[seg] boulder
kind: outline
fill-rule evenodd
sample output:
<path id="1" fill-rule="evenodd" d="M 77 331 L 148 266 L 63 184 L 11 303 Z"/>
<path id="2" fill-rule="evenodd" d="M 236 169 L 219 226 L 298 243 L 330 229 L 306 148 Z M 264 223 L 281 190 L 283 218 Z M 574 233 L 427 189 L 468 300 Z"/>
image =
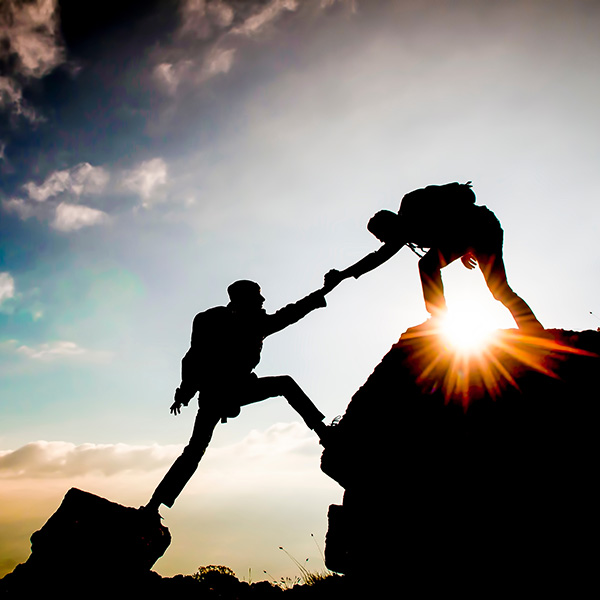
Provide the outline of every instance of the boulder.
<path id="1" fill-rule="evenodd" d="M 123 506 L 73 487 L 66 494 L 60 506 L 41 529 L 31 535 L 31 554 L 26 562 L 18 566 L 2 580 L 0 590 L 7 592 L 29 593 L 55 591 L 75 593 L 90 589 L 108 591 L 114 589 L 135 588 L 152 577 L 150 569 L 168 548 L 171 538 L 168 529 L 161 525 L 158 515 L 149 516 L 138 509 Z"/>

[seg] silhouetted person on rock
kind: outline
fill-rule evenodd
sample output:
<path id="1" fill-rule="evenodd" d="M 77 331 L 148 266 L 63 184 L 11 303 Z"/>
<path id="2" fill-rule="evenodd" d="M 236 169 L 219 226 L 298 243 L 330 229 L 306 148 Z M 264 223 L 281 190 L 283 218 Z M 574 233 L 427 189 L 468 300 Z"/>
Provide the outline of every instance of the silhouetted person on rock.
<path id="1" fill-rule="evenodd" d="M 239 280 L 230 285 L 228 291 L 230 301 L 228 305 L 211 308 L 196 315 L 193 322 L 190 348 L 182 360 L 182 380 L 169 411 L 175 415 L 199 392 L 199 407 L 190 441 L 156 489 L 150 501 L 144 508 L 156 512 L 161 504 L 171 507 L 178 496 L 194 473 L 211 439 L 213 431 L 218 423 L 237 416 L 243 406 L 282 395 L 303 419 L 309 428 L 314 430 L 324 444 L 329 429 L 323 422 L 324 416 L 290 376 L 258 377 L 253 371 L 259 362 L 264 339 L 298 321 L 315 309 L 326 306 L 325 296 L 327 288 L 319 290 L 292 304 L 285 306 L 273 314 L 267 314 L 263 307 L 264 299 L 258 284 L 247 280 Z"/>
<path id="2" fill-rule="evenodd" d="M 542 330 L 543 328 L 528 305 L 511 288 L 508 283 L 503 260 L 503 231 L 497 218 L 487 207 L 475 205 L 475 195 L 469 182 L 465 184 L 454 183 L 438 186 L 430 186 L 410 192 L 404 196 L 398 213 L 385 210 L 377 212 L 368 223 L 368 230 L 383 243 L 382 247 L 368 255 L 343 271 L 331 270 L 325 277 L 326 287 L 331 289 L 350 276 L 357 278 L 382 264 L 393 256 L 406 244 L 411 248 L 430 249 L 419 259 L 419 271 L 427 310 L 434 318 L 445 314 L 446 306 L 441 275 L 441 269 L 460 257 L 465 268 L 472 269 L 478 264 L 493 296 L 508 308 L 520 329 L 529 330 Z"/>

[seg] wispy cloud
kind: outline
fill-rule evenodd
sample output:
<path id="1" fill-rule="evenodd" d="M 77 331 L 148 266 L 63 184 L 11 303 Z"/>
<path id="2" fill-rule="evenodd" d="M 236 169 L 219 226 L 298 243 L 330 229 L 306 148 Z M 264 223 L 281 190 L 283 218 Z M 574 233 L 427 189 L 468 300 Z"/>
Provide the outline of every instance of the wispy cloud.
<path id="1" fill-rule="evenodd" d="M 109 217 L 104 211 L 79 204 L 74 204 L 83 196 L 98 195 L 104 191 L 110 178 L 108 171 L 102 167 L 95 167 L 85 162 L 68 169 L 54 171 L 40 184 L 31 181 L 24 184 L 25 198 L 14 197 L 3 200 L 2 204 L 4 209 L 17 215 L 23 220 L 34 217 L 42 221 L 49 221 L 52 227 L 63 232 L 68 232 L 95 225 L 106 223 Z"/>
<path id="2" fill-rule="evenodd" d="M 0 451 L 0 478 L 25 478 L 70 477 L 94 473 L 109 476 L 133 470 L 150 471 L 169 465 L 181 450 L 181 446 L 133 446 L 125 444 L 97 444 L 87 443 L 79 445 L 61 441 L 50 442 L 46 441 L 35 441 L 15 450 Z"/>
<path id="3" fill-rule="evenodd" d="M 257 34 L 274 21 L 285 11 L 296 11 L 298 7 L 298 0 L 274 0 L 262 6 L 252 14 L 245 18 L 241 24 L 232 28 L 231 32 L 234 34 L 249 36 Z"/>
<path id="4" fill-rule="evenodd" d="M 14 356 L 18 356 L 35 361 L 45 362 L 71 360 L 77 359 L 81 361 L 98 363 L 107 361 L 112 357 L 111 353 L 104 351 L 86 349 L 71 341 L 61 340 L 30 345 L 23 344 L 15 339 L 10 339 L 5 341 L 0 344 L 0 352 Z"/>
<path id="5" fill-rule="evenodd" d="M 136 207 L 150 208 L 168 199 L 166 192 L 169 180 L 167 163 L 160 156 L 138 163 L 128 169 L 111 173 L 109 169 L 84 162 L 67 169 L 57 170 L 51 173 L 40 183 L 29 181 L 22 186 L 23 196 L 14 196 L 2 199 L 2 207 L 5 211 L 16 215 L 23 220 L 34 218 L 47 223 L 53 228 L 62 232 L 71 232 L 84 228 L 108 223 L 112 218 L 107 211 L 88 205 L 99 200 L 92 201 L 92 197 L 99 197 L 101 202 L 108 197 L 112 197 L 111 206 L 123 208 L 123 204 L 117 197 L 125 192 L 134 193 L 137 199 Z"/>
<path id="6" fill-rule="evenodd" d="M 24 293 L 21 291 L 17 291 L 17 285 L 13 276 L 8 271 L 0 272 L 0 313 L 10 315 L 19 314 L 23 316 L 28 315 L 35 321 L 39 320 L 43 315 L 43 310 L 38 299 L 39 290 L 36 288 L 32 288 Z M 9 348 L 16 348 L 14 339 L 9 341 L 0 343 L 0 352 Z"/>
<path id="7" fill-rule="evenodd" d="M 15 294 L 15 284 L 14 279 L 9 272 L 0 272 L 0 310 L 2 310 L 2 306 L 5 302 L 14 298 Z"/>
<path id="8" fill-rule="evenodd" d="M 70 204 L 62 202 L 56 207 L 55 216 L 51 226 L 60 231 L 66 232 L 75 231 L 85 227 L 106 223 L 109 219 L 108 214 L 100 210 L 85 206 Z"/>
<path id="9" fill-rule="evenodd" d="M 297 13 L 304 7 L 320 12 L 328 9 L 337 3 L 347 4 L 350 0 L 318 0 L 302 3 L 297 0 L 249 0 L 244 2 L 216 0 L 184 0 L 180 6 L 181 24 L 173 39 L 172 45 L 162 48 L 157 52 L 153 74 L 155 81 L 167 94 L 174 95 L 181 85 L 196 86 L 219 74 L 224 74 L 230 71 L 234 63 L 238 48 L 244 40 L 257 39 L 271 30 L 287 14 Z M 355 2 L 349 4 L 354 8 Z"/>
<path id="10" fill-rule="evenodd" d="M 26 183 L 23 187 L 31 199 L 41 202 L 60 194 L 67 193 L 78 197 L 85 194 L 99 194 L 105 189 L 110 177 L 107 171 L 101 167 L 95 167 L 85 161 L 69 169 L 56 171 L 50 174 L 41 184 L 37 185 L 33 182 Z"/>
<path id="11" fill-rule="evenodd" d="M 63 441 L 34 441 L 14 450 L 0 450 L 0 478 L 23 478 L 70 477 L 94 473 L 110 476 L 133 470 L 149 472 L 169 466 L 181 452 L 184 444 L 170 445 L 157 445 L 102 444 L 86 443 L 78 445 Z M 280 461 L 282 466 L 295 455 L 303 461 L 309 453 L 311 460 L 319 455 L 320 450 L 315 437 L 300 423 L 277 423 L 265 431 L 252 430 L 247 437 L 235 444 L 216 449 L 210 449 L 203 462 L 207 465 L 203 470 L 208 472 L 220 470 L 225 463 L 237 464 L 245 460 L 252 460 L 255 465 L 257 461 L 267 460 L 271 469 Z"/>
<path id="12" fill-rule="evenodd" d="M 135 167 L 125 173 L 121 183 L 122 187 L 138 195 L 141 198 L 143 207 L 148 207 L 162 199 L 159 193 L 160 188 L 167 183 L 167 166 L 165 162 L 162 158 L 154 158 L 140 163 Z"/>
<path id="13" fill-rule="evenodd" d="M 158 566 L 162 575 L 193 571 L 197 563 L 187 564 L 190 556 L 194 557 L 198 546 L 226 538 L 231 542 L 232 557 L 239 553 L 241 565 L 246 565 L 247 557 L 257 551 L 256 540 L 257 521 L 266 527 L 287 530 L 289 515 L 293 514 L 301 530 L 314 532 L 315 522 L 322 518 L 323 508 L 339 497 L 338 486 L 320 472 L 318 466 L 321 449 L 312 433 L 299 423 L 279 423 L 265 431 L 254 431 L 237 444 L 208 450 L 197 472 L 177 501 L 176 510 L 162 511 L 172 532 L 185 531 L 191 524 L 202 533 L 200 540 L 196 535 L 188 546 L 183 534 Z M 55 510 L 69 488 L 76 487 L 128 506 L 137 506 L 146 502 L 160 479 L 182 450 L 183 445 L 70 443 L 65 441 L 35 441 L 14 449 L 0 450 L 0 479 L 3 493 L 0 498 L 0 523 L 3 533 L 0 540 L 0 553 L 6 560 L 0 564 L 0 576 L 12 570 L 15 565 L 26 560 L 30 551 L 29 535 L 44 523 Z M 312 509 L 297 511 L 297 500 L 309 487 Z M 261 551 L 268 557 L 276 545 L 270 538 Z M 242 496 L 244 507 L 240 510 L 236 499 Z M 268 560 L 261 558 L 258 563 L 269 565 Z M 201 498 L 202 510 L 198 510 L 198 498 Z"/>
<path id="14" fill-rule="evenodd" d="M 6 109 L 18 116 L 22 116 L 33 123 L 39 122 L 42 118 L 36 112 L 23 98 L 22 87 L 17 81 L 8 77 L 0 76 L 0 111 Z"/>
<path id="15" fill-rule="evenodd" d="M 2 50 L 2 58 L 16 57 L 19 70 L 26 75 L 34 77 L 41 77 L 49 73 L 59 64 L 64 61 L 64 49 L 60 41 L 58 13 L 58 0 L 37 0 L 26 2 L 15 0 L 4 0 L 0 14 L 0 22 L 2 26 L 2 36 L 5 40 L 5 44 Z"/>
<path id="16" fill-rule="evenodd" d="M 73 342 L 63 341 L 57 341 L 59 342 L 41 344 L 35 348 L 24 345 L 17 348 L 17 352 L 31 358 L 41 360 L 45 360 L 65 356 L 79 356 L 85 353 L 85 350 Z"/>
<path id="17" fill-rule="evenodd" d="M 32 205 L 21 198 L 14 197 L 16 198 L 10 198 L 2 200 L 2 206 L 6 212 L 17 214 L 21 220 L 26 220 L 32 217 L 36 216 L 36 210 L 34 205 Z"/>
<path id="18" fill-rule="evenodd" d="M 209 39 L 221 30 L 230 26 L 234 20 L 235 14 L 235 10 L 226 2 L 219 0 L 213 2 L 205 0 L 184 0 L 181 4 L 181 24 L 179 35 L 188 35 L 202 39 Z"/>
<path id="19" fill-rule="evenodd" d="M 44 77 L 65 60 L 65 50 L 60 36 L 58 0 L 36 0 L 25 2 L 18 0 L 4 0 L 0 5 L 0 62 L 10 74 L 0 79 L 0 109 L 7 108 L 12 112 L 34 122 L 40 118 L 35 111 L 24 102 L 22 96 L 22 83 L 28 79 Z"/>

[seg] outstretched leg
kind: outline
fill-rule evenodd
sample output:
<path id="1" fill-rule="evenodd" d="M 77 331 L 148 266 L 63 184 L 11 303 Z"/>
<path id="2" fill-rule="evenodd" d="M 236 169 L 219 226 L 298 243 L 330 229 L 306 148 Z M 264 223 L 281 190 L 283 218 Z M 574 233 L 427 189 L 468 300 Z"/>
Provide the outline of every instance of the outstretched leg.
<path id="1" fill-rule="evenodd" d="M 192 435 L 188 444 L 159 484 L 146 508 L 158 510 L 161 503 L 171 508 L 176 499 L 196 470 L 212 437 L 214 429 L 220 419 L 219 415 L 215 413 L 214 409 L 200 406 L 195 421 Z"/>

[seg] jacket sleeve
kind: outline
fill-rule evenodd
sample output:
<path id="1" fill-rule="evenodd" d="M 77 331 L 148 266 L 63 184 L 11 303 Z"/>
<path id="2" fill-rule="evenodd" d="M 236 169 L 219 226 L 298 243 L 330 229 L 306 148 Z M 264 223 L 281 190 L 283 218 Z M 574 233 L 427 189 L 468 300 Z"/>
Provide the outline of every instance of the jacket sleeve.
<path id="1" fill-rule="evenodd" d="M 198 381 L 195 369 L 197 362 L 195 359 L 193 350 L 190 348 L 182 360 L 181 365 L 181 382 L 176 391 L 175 400 L 187 406 L 191 398 L 195 395 L 198 390 Z"/>
<path id="2" fill-rule="evenodd" d="M 325 293 L 321 290 L 318 290 L 301 299 L 294 303 L 287 305 L 270 315 L 265 315 L 264 337 L 277 332 L 298 321 L 317 308 L 326 307 Z"/>

